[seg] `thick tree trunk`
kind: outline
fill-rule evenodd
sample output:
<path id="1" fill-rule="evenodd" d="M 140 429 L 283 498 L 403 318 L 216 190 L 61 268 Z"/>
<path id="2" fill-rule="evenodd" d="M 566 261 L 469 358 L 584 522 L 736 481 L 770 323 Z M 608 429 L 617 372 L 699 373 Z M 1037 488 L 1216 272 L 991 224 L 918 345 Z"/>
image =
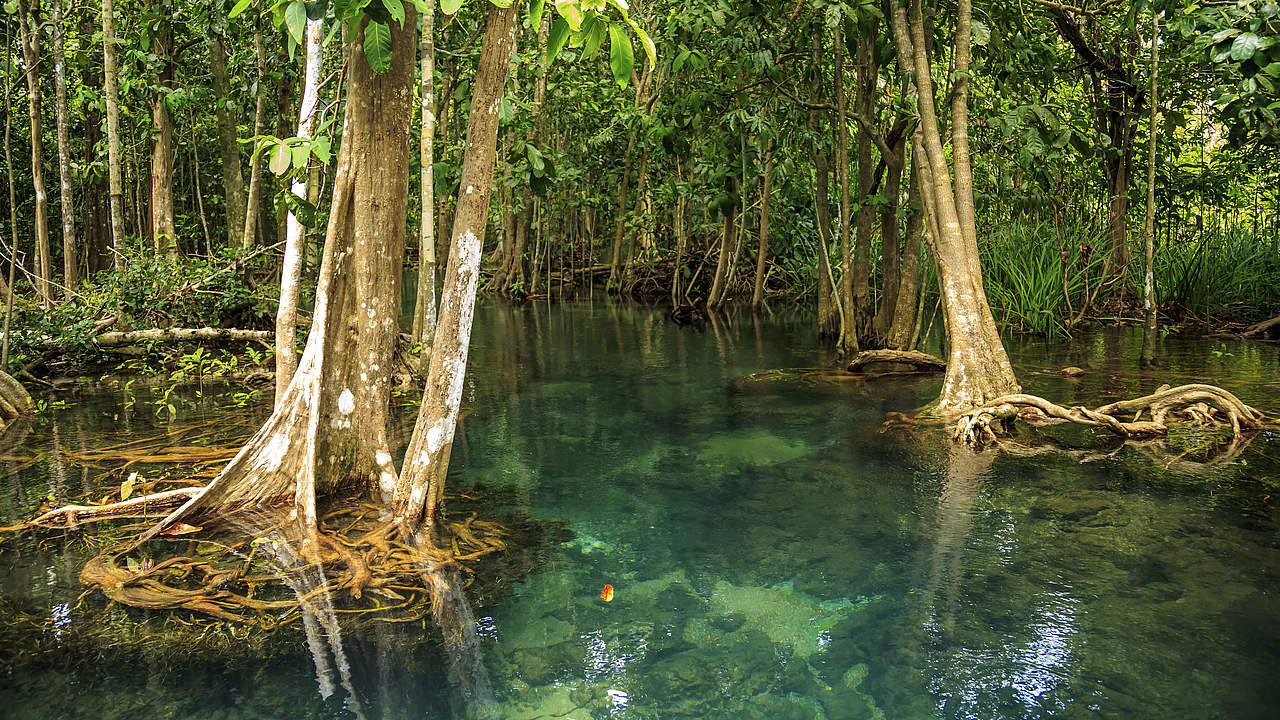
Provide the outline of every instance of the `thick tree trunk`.
<path id="1" fill-rule="evenodd" d="M 474 81 L 450 256 L 445 276 L 440 314 L 422 402 L 394 498 L 396 514 L 405 531 L 429 539 L 437 535 L 445 481 L 463 389 L 483 242 L 493 178 L 497 139 L 498 115 L 516 32 L 516 7 L 488 6 L 485 37 Z"/>
<path id="2" fill-rule="evenodd" d="M 1000 339 L 985 296 L 973 222 L 970 168 L 957 169 L 954 189 L 940 135 L 925 36 L 921 0 L 912 0 L 910 22 L 901 7 L 894 7 L 895 38 L 902 66 L 913 68 L 919 114 L 917 155 L 928 162 L 921 165 L 921 186 L 942 292 L 950 347 L 944 384 L 934 411 L 945 416 L 965 412 L 994 399 L 1020 390 Z M 954 86 L 952 149 L 955 164 L 968 163 L 967 124 L 964 113 L 955 110 L 967 106 L 966 82 Z M 965 78 L 968 72 L 971 0 L 959 0 L 955 41 L 955 78 Z"/>
<path id="3" fill-rule="evenodd" d="M 107 123 L 109 207 L 112 246 L 115 251 L 115 268 L 122 272 L 127 265 L 121 252 L 125 233 L 124 220 L 124 202 L 123 179 L 119 122 L 118 82 L 115 58 L 115 42 L 112 0 L 102 0 L 102 15 L 104 68 L 103 77 Z"/>
<path id="4" fill-rule="evenodd" d="M 764 300 L 764 290 L 768 253 L 769 214 L 772 186 L 772 156 L 774 143 L 771 137 L 764 153 L 764 159 L 762 197 L 762 204 L 760 217 L 759 240 L 757 263 L 751 307 L 753 311 L 758 312 L 762 307 Z"/>
<path id="5" fill-rule="evenodd" d="M 158 94 L 151 99 L 153 138 L 150 171 L 150 232 L 155 253 L 177 255 L 178 249 L 176 234 L 173 186 L 174 152 L 173 145 L 173 122 L 166 105 L 166 95 L 172 88 L 174 79 L 173 56 L 173 31 L 172 18 L 166 14 L 160 20 L 160 28 L 153 40 L 153 50 L 162 65 L 157 79 L 159 87 Z M 171 10 L 161 4 L 161 12 L 166 13 Z"/>
<path id="6" fill-rule="evenodd" d="M 110 228 L 106 202 L 108 196 L 106 176 L 99 172 L 91 171 L 86 173 L 82 187 L 79 237 L 85 250 L 85 259 L 82 276 L 88 278 L 98 271 L 110 268 Z M 82 158 L 83 167 L 92 169 L 98 162 L 97 147 L 102 138 L 102 113 L 95 103 L 86 103 L 82 105 L 83 121 L 81 125 L 84 141 Z M 102 77 L 97 65 L 93 60 L 93 53 L 85 51 L 78 54 L 80 78 L 83 85 L 92 88 L 102 86 Z M 78 31 L 81 38 L 91 38 L 94 34 L 94 18 L 88 13 L 83 13 L 78 22 Z"/>
<path id="7" fill-rule="evenodd" d="M 180 518 L 261 503 L 293 500 L 295 515 L 306 525 L 314 528 L 317 485 L 332 486 L 346 482 L 369 483 L 389 494 L 397 483 L 388 440 L 390 381 L 396 340 L 400 276 L 404 250 L 408 172 L 408 145 L 414 61 L 415 9 L 406 3 L 404 24 L 390 23 L 395 52 L 386 74 L 374 74 L 360 51 L 364 30 L 348 33 L 350 66 L 342 145 L 338 156 L 332 203 L 310 335 L 297 371 L 271 416 L 221 473 L 198 495 L 148 531 L 146 538 Z"/>
<path id="8" fill-rule="evenodd" d="M 832 280 L 833 275 L 828 255 L 831 241 L 831 223 L 829 199 L 829 158 L 821 147 L 814 145 L 813 160 L 815 171 L 815 210 L 818 229 L 818 260 L 816 284 L 817 290 L 817 328 L 820 337 L 835 337 L 839 329 L 839 317 Z M 821 66 L 822 33 L 814 33 L 812 40 L 811 64 L 814 69 L 810 89 L 810 101 L 815 107 L 811 108 L 809 116 L 809 128 L 815 136 L 819 133 L 821 122 L 818 108 L 821 100 L 821 73 L 817 71 Z"/>
<path id="9" fill-rule="evenodd" d="M 1157 313 L 1155 297 L 1154 274 L 1155 196 L 1155 182 L 1157 155 L 1158 66 L 1159 26 L 1159 14 L 1153 9 L 1151 47 L 1150 96 L 1149 144 L 1146 205 L 1146 219 L 1144 231 L 1144 281 L 1143 285 L 1144 331 L 1140 362 L 1143 366 L 1153 366 L 1156 362 L 1155 352 L 1157 328 Z"/>
<path id="10" fill-rule="evenodd" d="M 218 124 L 226 213 L 227 247 L 234 247 L 241 236 L 245 221 L 246 203 L 238 131 L 239 104 L 231 95 L 227 69 L 228 51 L 222 36 L 218 34 L 209 46 L 212 83 L 215 99 L 215 112 Z"/>
<path id="11" fill-rule="evenodd" d="M 64 276 L 64 291 L 69 299 L 73 296 L 75 288 L 79 283 L 74 216 L 71 167 L 71 157 L 67 103 L 66 62 L 64 44 L 64 21 L 62 0 L 54 0 L 52 14 L 52 42 L 55 82 L 56 131 L 59 163 L 60 195 L 60 211 L 62 222 L 62 237 Z"/>
<path id="12" fill-rule="evenodd" d="M 47 307 L 51 307 L 53 298 L 50 242 L 48 224 L 48 201 L 43 169 L 41 94 L 39 75 L 39 0 L 19 0 L 19 27 L 28 93 L 28 114 L 30 126 L 31 154 L 31 168 L 35 201 L 34 235 L 37 262 L 35 283 L 37 294 Z"/>
<path id="13" fill-rule="evenodd" d="M 249 186 L 243 230 L 241 237 L 241 247 L 247 249 L 254 245 L 257 233 L 258 211 L 260 203 L 262 176 L 259 170 L 262 153 L 254 153 L 249 164 Z M 253 136 L 256 137 L 262 134 L 265 120 L 266 108 L 266 80 L 267 62 L 262 31 L 255 31 L 254 44 L 258 76 L 258 91 L 255 110 Z"/>
<path id="14" fill-rule="evenodd" d="M 276 318 L 276 398 L 283 397 L 297 365 L 296 343 L 297 309 L 302 262 L 305 227 L 292 211 L 287 214 L 287 234 L 281 269 L 280 295 Z M 323 20 L 307 20 L 305 28 L 304 80 L 302 100 L 300 104 L 296 137 L 311 139 L 314 130 L 318 108 L 322 53 Z M 307 175 L 303 174 L 292 182 L 290 190 L 294 196 L 306 201 L 308 193 Z"/>
<path id="15" fill-rule="evenodd" d="M 421 367 L 425 368 L 430 356 L 432 339 L 435 330 L 437 313 L 436 298 L 435 198 L 434 191 L 434 138 L 436 130 L 434 82 L 434 0 L 425 0 L 424 4 L 420 46 L 421 79 L 419 84 L 421 97 L 420 154 L 420 189 L 419 274 L 412 330 L 412 340 L 422 346 Z"/>

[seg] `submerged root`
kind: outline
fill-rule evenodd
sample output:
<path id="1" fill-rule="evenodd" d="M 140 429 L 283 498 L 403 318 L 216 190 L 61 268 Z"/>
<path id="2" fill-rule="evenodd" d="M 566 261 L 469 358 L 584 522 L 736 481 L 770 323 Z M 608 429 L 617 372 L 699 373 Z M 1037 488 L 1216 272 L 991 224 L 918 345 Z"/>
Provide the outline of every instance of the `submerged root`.
<path id="1" fill-rule="evenodd" d="M 376 613 L 376 619 L 387 622 L 413 622 L 430 614 L 439 585 L 424 580 L 424 574 L 451 570 L 472 573 L 469 563 L 508 548 L 504 526 L 472 517 L 446 526 L 451 539 L 449 548 L 407 545 L 395 538 L 395 524 L 380 520 L 380 507 L 355 504 L 326 516 L 326 530 L 313 533 L 297 529 L 296 521 L 249 512 L 228 521 L 227 526 L 207 540 L 185 540 L 187 552 L 158 562 L 151 561 L 131 543 L 116 545 L 89 561 L 81 572 L 81 583 L 116 603 L 146 609 L 184 610 L 223 620 L 272 628 L 313 611 L 316 605 L 345 607 L 331 612 L 363 614 Z"/>
<path id="2" fill-rule="evenodd" d="M 1072 423 L 1102 428 L 1124 439 L 1166 436 L 1170 420 L 1208 427 L 1223 425 L 1231 427 L 1233 444 L 1240 441 L 1244 433 L 1256 431 L 1264 427 L 1264 416 L 1231 393 L 1215 386 L 1200 384 L 1191 384 L 1173 388 L 1164 385 L 1155 393 L 1139 398 L 1110 403 L 1091 409 L 1080 406 L 1067 408 L 1037 396 L 1022 394 L 1005 395 L 955 418 L 952 427 L 952 439 L 975 448 L 999 442 L 996 428 L 1010 430 L 1017 419 L 1033 425 Z"/>

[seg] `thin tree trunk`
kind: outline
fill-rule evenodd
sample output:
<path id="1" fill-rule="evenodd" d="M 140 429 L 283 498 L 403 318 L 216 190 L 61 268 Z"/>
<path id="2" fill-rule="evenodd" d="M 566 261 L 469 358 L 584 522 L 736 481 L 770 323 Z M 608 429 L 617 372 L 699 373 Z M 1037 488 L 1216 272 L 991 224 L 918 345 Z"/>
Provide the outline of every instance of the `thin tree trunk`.
<path id="1" fill-rule="evenodd" d="M 716 311 L 723 305 L 724 297 L 727 293 L 726 287 L 728 282 L 729 270 L 737 240 L 737 207 L 724 208 L 724 215 L 718 261 L 711 288 L 706 301 L 706 309 L 710 312 Z M 730 195 L 736 194 L 737 179 L 730 179 Z"/>
<path id="2" fill-rule="evenodd" d="M 769 214 L 772 186 L 772 157 L 774 142 L 771 137 L 764 152 L 764 162 L 762 188 L 762 204 L 760 216 L 759 241 L 757 263 L 751 307 L 754 312 L 759 312 L 764 302 L 764 288 L 768 253 Z"/>
<path id="3" fill-rule="evenodd" d="M 113 0 L 102 0 L 101 18 L 103 33 L 103 78 L 107 124 L 109 202 L 111 237 L 115 267 L 118 272 L 123 272 L 126 264 L 122 251 L 125 232 L 121 145 L 119 126 L 118 82 L 115 55 L 115 42 L 113 12 Z"/>
<path id="4" fill-rule="evenodd" d="M 35 200 L 35 247 L 37 259 L 36 288 L 38 295 L 47 307 L 52 307 L 53 298 L 50 242 L 48 224 L 48 201 L 43 172 L 42 125 L 41 111 L 42 101 L 39 78 L 39 0 L 19 0 L 19 24 L 28 93 L 28 109 L 32 158 L 31 167 Z"/>
<path id="5" fill-rule="evenodd" d="M 620 277 L 619 268 L 621 261 L 621 251 L 627 211 L 626 205 L 632 164 L 632 153 L 636 140 L 637 131 L 633 128 L 630 133 L 625 153 L 623 168 L 615 203 L 615 232 L 613 241 L 608 284 L 609 288 L 613 289 L 618 287 Z"/>
<path id="6" fill-rule="evenodd" d="M 154 250 L 157 255 L 161 254 L 178 255 L 178 249 L 176 233 L 173 188 L 174 155 L 173 140 L 174 125 L 166 105 L 167 92 L 172 89 L 174 80 L 173 55 L 174 51 L 171 9 L 161 4 L 162 17 L 159 22 L 159 30 L 154 38 L 153 50 L 162 65 L 157 77 L 159 88 L 157 93 L 151 100 L 153 129 L 154 133 L 150 169 L 150 227 Z"/>
<path id="7" fill-rule="evenodd" d="M 874 339 L 874 306 L 870 291 L 870 252 L 875 216 L 875 207 L 869 202 L 875 182 L 875 167 L 872 159 L 873 129 L 869 124 L 859 123 L 857 151 L 858 157 L 857 194 L 859 207 L 857 214 L 852 266 L 846 266 L 847 275 L 851 271 L 851 283 L 853 316 L 846 318 L 846 329 L 851 325 L 857 339 L 857 347 L 865 346 Z M 865 119 L 874 118 L 879 75 L 874 53 L 877 25 L 873 20 L 858 42 L 856 62 L 856 81 L 854 111 L 857 117 Z"/>
<path id="8" fill-rule="evenodd" d="M 677 192 L 674 205 L 672 222 L 676 240 L 676 252 L 671 285 L 671 301 L 673 309 L 681 307 L 680 294 L 680 284 L 687 247 L 687 231 L 685 218 L 688 202 L 683 186 L 684 182 L 683 167 L 680 157 L 675 156 Z"/>
<path id="9" fill-rule="evenodd" d="M 885 196 L 889 202 L 881 208 L 881 263 L 883 280 L 880 300 L 873 326 L 877 343 L 887 347 L 886 342 L 897 306 L 897 300 L 902 280 L 900 269 L 898 208 L 901 182 L 905 161 L 906 136 L 905 135 L 889 148 L 895 154 L 886 160 Z"/>
<path id="10" fill-rule="evenodd" d="M 420 184 L 419 275 L 412 330 L 413 341 L 422 346 L 420 368 L 425 368 L 430 356 L 432 339 L 436 324 L 436 272 L 434 170 L 435 101 L 434 88 L 434 0 L 424 0 L 420 46 L 421 79 L 419 84 L 421 94 L 420 161 Z"/>
<path id="11" fill-rule="evenodd" d="M 498 121 L 497 107 L 501 102 L 516 32 L 516 6 L 506 7 L 488 6 L 484 43 L 475 76 L 449 263 L 445 274 L 441 309 L 423 398 L 394 499 L 396 515 L 405 531 L 429 538 L 437 536 L 445 481 L 463 388 L 484 235 L 487 220 L 496 152 Z"/>
<path id="12" fill-rule="evenodd" d="M 55 82 L 56 129 L 59 164 L 60 192 L 60 211 L 62 222 L 62 236 L 64 275 L 64 290 L 69 300 L 74 294 L 74 289 L 79 283 L 73 203 L 67 104 L 66 69 L 62 0 L 53 0 L 52 17 L 52 42 Z"/>
<path id="13" fill-rule="evenodd" d="M 837 103 L 837 122 L 835 130 L 837 137 L 837 172 L 840 188 L 840 241 L 842 268 L 840 279 L 841 328 L 837 347 L 842 355 L 851 356 L 859 350 L 858 332 L 854 302 L 854 278 L 855 274 L 851 244 L 851 205 L 849 172 L 847 100 L 844 88 L 844 49 L 843 22 L 837 26 L 834 39 L 835 47 L 835 92 Z"/>
<path id="14" fill-rule="evenodd" d="M 13 303 L 13 285 L 18 258 L 17 250 L 18 236 L 16 213 L 16 194 L 14 178 L 11 145 L 12 113 L 11 99 L 14 91 L 11 74 L 12 62 L 5 62 L 5 86 L 4 90 L 5 110 L 4 155 L 8 188 L 8 202 L 10 233 L 10 241 L 7 251 L 9 261 L 7 282 L 3 286 L 6 309 L 3 332 L 3 349 L 0 353 L 0 371 L 8 371 L 9 324 Z M 9 18 L 6 13 L 4 20 L 5 25 L 6 47 L 11 47 L 11 36 Z"/>
<path id="15" fill-rule="evenodd" d="M 920 175 L 917 165 L 925 159 L 913 153 L 908 202 L 913 209 L 907 221 L 906 238 L 901 259 L 900 281 L 890 326 L 886 336 L 886 348 L 904 350 L 914 349 L 914 332 L 918 322 L 919 301 L 917 297 L 920 293 L 922 284 L 920 261 L 923 226 L 923 209 L 917 209 L 921 204 L 920 189 Z"/>
<path id="16" fill-rule="evenodd" d="M 226 214 L 227 243 L 229 248 L 236 245 L 245 224 L 246 203 L 238 131 L 239 104 L 231 95 L 227 69 L 228 51 L 222 35 L 217 35 L 209 46 L 210 62 L 216 114 L 218 125 Z"/>
<path id="17" fill-rule="evenodd" d="M 85 257 L 81 277 L 87 278 L 110 265 L 110 230 L 106 201 L 108 195 L 106 177 L 98 171 L 88 171 L 85 175 L 82 191 L 79 238 Z M 102 115 L 96 103 L 83 103 L 82 108 L 83 119 L 81 125 L 84 140 L 82 159 L 85 168 L 93 168 L 98 162 L 97 146 L 102 139 Z M 92 52 L 86 50 L 77 54 L 81 83 L 89 88 L 101 87 L 102 78 Z M 90 13 L 82 13 L 77 23 L 78 35 L 84 39 L 93 38 L 95 21 Z"/>
<path id="18" fill-rule="evenodd" d="M 1143 366 L 1153 366 L 1156 362 L 1155 351 L 1157 328 L 1157 312 L 1155 298 L 1154 273 L 1155 199 L 1155 182 L 1157 155 L 1158 66 L 1159 26 L 1159 13 L 1152 9 L 1149 142 L 1146 206 L 1146 219 L 1144 233 L 1144 290 L 1143 294 L 1144 314 L 1144 335 L 1140 361 Z"/>
<path id="19" fill-rule="evenodd" d="M 297 364 L 296 343 L 297 309 L 302 263 L 302 252 L 306 228 L 291 210 L 287 217 L 287 233 L 281 269 L 280 295 L 276 318 L 275 364 L 276 368 L 276 398 L 283 398 Z M 310 139 L 314 132 L 319 102 L 319 89 L 322 60 L 323 19 L 308 19 L 305 28 L 305 64 L 302 100 L 300 104 L 296 137 Z M 300 200 L 306 201 L 308 192 L 308 177 L 304 171 L 293 180 L 290 190 Z"/>
<path id="20" fill-rule="evenodd" d="M 835 337 L 839 328 L 839 316 L 833 297 L 832 275 L 828 254 L 831 238 L 831 224 L 829 200 L 829 158 L 821 146 L 815 145 L 812 154 L 815 172 L 815 211 L 818 230 L 818 260 L 816 284 L 817 290 L 817 329 L 820 337 Z M 814 33 L 812 41 L 811 60 L 813 71 L 810 89 L 810 98 L 812 105 L 809 116 L 809 129 L 816 136 L 820 130 L 821 121 L 818 106 L 821 100 L 821 65 L 822 33 Z"/>
<path id="21" fill-rule="evenodd" d="M 262 153 L 255 153 L 249 164 L 249 187 L 243 231 L 241 238 L 241 247 L 247 249 L 253 247 L 257 233 L 258 209 L 261 203 L 260 199 L 262 178 L 259 169 Z M 267 62 L 263 35 L 260 30 L 254 33 L 254 44 L 258 75 L 258 93 L 255 111 L 253 137 L 262 135 L 265 119 L 266 107 L 266 72 Z"/>

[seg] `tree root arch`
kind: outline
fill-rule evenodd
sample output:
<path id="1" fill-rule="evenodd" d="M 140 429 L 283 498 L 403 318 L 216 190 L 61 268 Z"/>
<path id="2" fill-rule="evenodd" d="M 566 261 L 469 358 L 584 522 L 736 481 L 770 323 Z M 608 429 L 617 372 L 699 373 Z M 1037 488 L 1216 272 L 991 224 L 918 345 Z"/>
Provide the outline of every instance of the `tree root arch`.
<path id="1" fill-rule="evenodd" d="M 1201 384 L 1190 384 L 1177 387 L 1162 386 L 1155 393 L 1134 399 L 1109 403 L 1092 409 L 1081 406 L 1065 407 L 1034 395 L 1012 394 L 999 397 L 980 407 L 957 416 L 952 425 L 952 439 L 976 448 L 999 442 L 997 428 L 1010 429 L 1014 421 L 1019 419 L 1033 425 L 1072 423 L 1103 428 L 1123 438 L 1164 436 L 1168 430 L 1168 423 L 1174 420 L 1201 426 L 1227 425 L 1231 427 L 1233 440 L 1238 441 L 1244 433 L 1262 429 L 1265 424 L 1264 414 L 1247 405 L 1232 393 L 1216 386 Z"/>

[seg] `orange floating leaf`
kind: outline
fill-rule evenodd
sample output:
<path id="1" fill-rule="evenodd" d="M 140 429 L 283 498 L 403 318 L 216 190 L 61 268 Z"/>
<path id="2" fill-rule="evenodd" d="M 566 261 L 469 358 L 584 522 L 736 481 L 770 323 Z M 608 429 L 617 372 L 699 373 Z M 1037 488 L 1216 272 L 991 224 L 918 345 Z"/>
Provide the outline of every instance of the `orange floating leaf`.
<path id="1" fill-rule="evenodd" d="M 177 522 L 160 531 L 159 535 L 171 536 L 175 536 L 188 534 L 200 531 L 202 527 L 193 526 L 182 522 Z"/>
<path id="2" fill-rule="evenodd" d="M 605 602 L 611 602 L 614 597 L 614 590 L 613 586 L 609 584 L 605 584 L 600 595 L 601 600 Z"/>

